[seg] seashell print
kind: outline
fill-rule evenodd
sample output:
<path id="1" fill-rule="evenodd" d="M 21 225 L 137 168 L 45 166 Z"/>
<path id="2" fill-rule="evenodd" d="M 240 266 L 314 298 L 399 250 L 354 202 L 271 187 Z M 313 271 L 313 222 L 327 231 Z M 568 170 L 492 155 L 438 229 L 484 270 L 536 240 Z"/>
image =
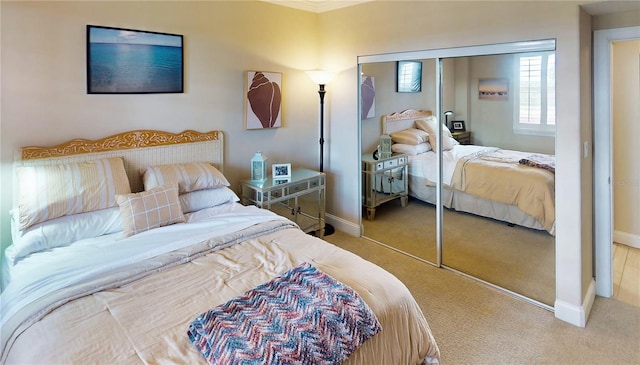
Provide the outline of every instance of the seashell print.
<path id="1" fill-rule="evenodd" d="M 247 93 L 247 97 L 250 104 L 251 109 L 260 122 L 263 128 L 271 128 L 275 126 L 280 112 L 281 102 L 281 91 L 279 85 L 275 82 L 270 81 L 262 72 L 256 72 L 252 80 L 252 82 Z"/>
<path id="2" fill-rule="evenodd" d="M 361 106 L 362 107 L 361 114 L 363 119 L 370 118 L 375 116 L 375 110 L 374 106 L 375 98 L 375 89 L 373 77 L 369 76 L 364 76 L 361 87 L 361 99 L 362 97 Z"/>

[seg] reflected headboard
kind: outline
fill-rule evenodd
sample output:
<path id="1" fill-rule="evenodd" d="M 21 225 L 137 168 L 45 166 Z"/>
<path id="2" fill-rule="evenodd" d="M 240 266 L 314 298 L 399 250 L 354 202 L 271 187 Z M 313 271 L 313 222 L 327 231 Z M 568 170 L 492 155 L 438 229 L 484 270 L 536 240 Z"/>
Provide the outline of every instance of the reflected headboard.
<path id="1" fill-rule="evenodd" d="M 414 127 L 414 120 L 428 117 L 433 115 L 432 111 L 424 110 L 407 109 L 403 111 L 382 115 L 382 129 L 384 134 L 390 134 L 405 129 Z"/>
<path id="2" fill-rule="evenodd" d="M 191 130 L 176 133 L 154 130 L 134 130 L 96 140 L 74 139 L 56 146 L 46 147 L 23 147 L 15 154 L 14 163 L 14 168 L 21 166 L 49 165 L 89 161 L 111 157 L 122 157 L 130 183 L 132 192 L 138 192 L 144 190 L 140 172 L 142 168 L 155 165 L 196 162 L 207 162 L 211 163 L 222 172 L 223 168 L 223 132 L 217 130 L 206 132 L 199 132 Z M 14 180 L 14 190 L 17 188 Z"/>

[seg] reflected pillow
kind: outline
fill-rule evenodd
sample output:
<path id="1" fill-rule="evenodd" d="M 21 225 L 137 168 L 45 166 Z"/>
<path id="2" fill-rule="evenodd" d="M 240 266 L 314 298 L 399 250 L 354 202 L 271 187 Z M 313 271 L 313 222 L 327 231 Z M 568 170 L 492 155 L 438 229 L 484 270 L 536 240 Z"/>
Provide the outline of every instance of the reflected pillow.
<path id="1" fill-rule="evenodd" d="M 423 130 L 418 129 L 414 128 L 410 128 L 396 132 L 392 133 L 391 132 L 390 136 L 393 142 L 396 143 L 415 145 L 429 141 L 428 140 L 428 134 Z"/>
<path id="2" fill-rule="evenodd" d="M 430 143 L 425 142 L 420 144 L 415 145 L 396 143 L 392 145 L 392 151 L 395 153 L 401 153 L 414 156 L 423 153 L 430 151 L 432 150 Z"/>
<path id="3" fill-rule="evenodd" d="M 416 126 L 420 129 L 428 133 L 429 137 L 429 142 L 434 151 L 438 149 L 437 142 L 438 126 L 438 122 L 434 115 L 426 118 L 415 121 Z M 454 139 L 450 131 L 446 125 L 442 124 L 443 130 L 443 143 L 442 148 L 444 151 L 452 149 L 454 146 L 460 143 Z"/>

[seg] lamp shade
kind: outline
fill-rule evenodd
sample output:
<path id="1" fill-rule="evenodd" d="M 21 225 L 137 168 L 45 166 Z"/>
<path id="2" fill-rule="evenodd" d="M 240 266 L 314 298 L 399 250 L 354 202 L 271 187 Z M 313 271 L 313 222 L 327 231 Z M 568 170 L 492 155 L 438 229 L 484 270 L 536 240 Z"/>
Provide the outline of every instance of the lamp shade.
<path id="1" fill-rule="evenodd" d="M 307 73 L 312 80 L 316 83 L 320 85 L 326 85 L 335 75 L 335 73 L 327 71 L 321 70 L 315 70 L 313 71 L 307 71 Z"/>
<path id="2" fill-rule="evenodd" d="M 449 116 L 449 115 L 453 115 L 455 113 L 451 110 L 447 110 L 449 111 L 445 111 L 444 114 L 444 115 Z"/>

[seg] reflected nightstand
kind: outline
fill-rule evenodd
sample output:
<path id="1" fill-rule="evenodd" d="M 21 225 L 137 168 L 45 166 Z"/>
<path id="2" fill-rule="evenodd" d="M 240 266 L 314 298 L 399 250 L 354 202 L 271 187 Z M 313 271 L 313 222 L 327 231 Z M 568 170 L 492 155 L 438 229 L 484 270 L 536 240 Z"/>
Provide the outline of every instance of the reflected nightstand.
<path id="1" fill-rule="evenodd" d="M 457 140 L 460 144 L 464 145 L 468 145 L 471 144 L 471 132 L 469 131 L 455 131 L 457 132 L 452 132 L 452 137 Z"/>

